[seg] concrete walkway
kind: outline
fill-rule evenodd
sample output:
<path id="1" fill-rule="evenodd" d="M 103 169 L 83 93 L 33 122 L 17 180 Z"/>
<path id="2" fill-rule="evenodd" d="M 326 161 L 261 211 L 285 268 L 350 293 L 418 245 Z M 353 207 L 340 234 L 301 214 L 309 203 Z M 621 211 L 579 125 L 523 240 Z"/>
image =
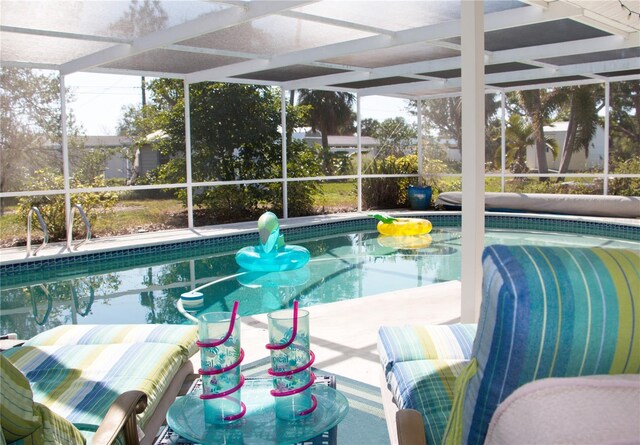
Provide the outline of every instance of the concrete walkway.
<path id="1" fill-rule="evenodd" d="M 308 308 L 310 315 L 311 348 L 317 357 L 314 367 L 374 386 L 379 386 L 380 364 L 376 346 L 378 328 L 383 325 L 424 324 L 442 324 L 459 322 L 460 316 L 461 286 L 458 280 L 418 288 L 398 291 L 362 298 L 326 304 Z M 265 345 L 268 341 L 266 314 L 242 317 L 242 344 L 245 351 L 245 363 L 249 363 L 269 355 Z"/>

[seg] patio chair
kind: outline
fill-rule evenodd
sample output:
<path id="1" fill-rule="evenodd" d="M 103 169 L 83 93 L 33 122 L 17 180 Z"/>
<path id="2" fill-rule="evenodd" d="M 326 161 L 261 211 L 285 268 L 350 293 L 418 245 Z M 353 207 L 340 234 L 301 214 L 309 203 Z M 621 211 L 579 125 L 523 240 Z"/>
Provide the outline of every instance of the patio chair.
<path id="1" fill-rule="evenodd" d="M 640 437 L 640 321 L 640 252 L 623 249 L 493 245 L 486 248 L 483 255 L 483 298 L 478 326 L 464 325 L 382 327 L 379 332 L 378 345 L 383 367 L 383 397 L 393 443 L 409 444 L 606 443 L 636 443 Z"/>
<path id="2" fill-rule="evenodd" d="M 58 327 L 35 336 L 22 346 L 9 349 L 2 353 L 1 399 L 2 438 L 9 443 L 20 443 L 109 444 L 113 443 L 148 444 L 152 442 L 165 419 L 166 411 L 179 392 L 186 377 L 192 375 L 194 368 L 189 358 L 196 353 L 197 327 L 178 325 L 74 325 Z"/>

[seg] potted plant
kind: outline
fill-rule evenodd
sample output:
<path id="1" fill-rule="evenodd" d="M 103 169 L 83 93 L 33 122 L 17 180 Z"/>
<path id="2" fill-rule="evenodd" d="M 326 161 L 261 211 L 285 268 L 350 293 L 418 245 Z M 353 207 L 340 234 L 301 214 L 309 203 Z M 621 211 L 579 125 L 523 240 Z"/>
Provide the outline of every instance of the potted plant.
<path id="1" fill-rule="evenodd" d="M 425 210 L 429 208 L 434 190 L 439 191 L 440 187 L 440 174 L 446 167 L 442 161 L 438 160 L 433 160 L 425 162 L 425 168 L 422 174 L 419 178 L 419 185 L 409 185 L 408 192 L 408 198 L 411 210 Z"/>

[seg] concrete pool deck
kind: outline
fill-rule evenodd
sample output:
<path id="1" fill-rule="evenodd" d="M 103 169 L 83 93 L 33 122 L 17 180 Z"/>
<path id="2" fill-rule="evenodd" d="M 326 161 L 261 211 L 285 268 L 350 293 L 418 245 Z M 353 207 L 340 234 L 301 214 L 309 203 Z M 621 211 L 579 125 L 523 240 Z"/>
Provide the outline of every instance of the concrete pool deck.
<path id="1" fill-rule="evenodd" d="M 456 280 L 410 289 L 397 291 L 356 299 L 309 307 L 310 321 L 311 348 L 317 357 L 313 366 L 319 369 L 378 387 L 381 366 L 376 346 L 378 328 L 383 325 L 428 324 L 444 324 L 460 322 L 461 282 Z M 242 344 L 245 351 L 245 364 L 270 356 L 264 345 L 268 342 L 267 321 L 266 313 L 258 315 L 242 317 Z"/>

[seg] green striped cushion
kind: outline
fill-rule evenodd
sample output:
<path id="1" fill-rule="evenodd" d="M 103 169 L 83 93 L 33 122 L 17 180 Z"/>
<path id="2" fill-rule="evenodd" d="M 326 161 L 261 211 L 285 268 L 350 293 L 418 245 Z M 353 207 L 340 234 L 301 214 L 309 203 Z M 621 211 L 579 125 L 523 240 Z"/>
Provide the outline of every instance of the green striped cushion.
<path id="1" fill-rule="evenodd" d="M 196 344 L 197 336 L 197 327 L 193 325 L 143 324 L 122 324 L 120 325 L 64 325 L 53 328 L 37 335 L 25 343 L 28 346 L 94 345 L 101 344 L 134 343 L 163 343 L 180 346 L 186 359 L 198 351 Z"/>
<path id="2" fill-rule="evenodd" d="M 382 366 L 387 374 L 396 363 L 414 360 L 433 359 L 466 360 L 470 358 L 472 345 L 476 330 L 476 324 L 452 324 L 450 325 L 427 325 L 385 326 L 380 328 L 378 334 L 378 349 Z"/>
<path id="3" fill-rule="evenodd" d="M 498 404 L 519 387 L 531 381 L 548 377 L 575 377 L 584 375 L 640 373 L 640 252 L 621 249 L 524 246 L 507 246 L 495 245 L 486 248 L 483 255 L 483 298 L 477 336 L 473 348 L 473 358 L 460 383 L 446 435 L 446 444 L 482 444 L 491 418 Z"/>
<path id="4" fill-rule="evenodd" d="M 81 445 L 86 443 L 86 440 L 77 428 L 67 420 L 53 412 L 45 406 L 37 403 L 35 405 L 42 422 L 43 427 L 39 429 L 29 438 L 24 438 L 25 444 L 39 444 L 52 445 L 65 444 Z"/>
<path id="5" fill-rule="evenodd" d="M 98 345 L 26 346 L 5 351 L 8 358 L 29 378 L 34 395 L 34 400 L 45 405 L 58 414 L 75 424 L 79 429 L 94 429 L 99 425 L 113 401 L 123 392 L 136 389 L 145 392 L 148 397 L 148 407 L 138 418 L 142 429 L 183 362 L 181 350 L 178 346 L 161 343 L 133 343 L 129 344 Z"/>
<path id="6" fill-rule="evenodd" d="M 396 404 L 401 409 L 416 409 L 422 414 L 425 427 L 425 431 L 428 444 L 440 444 L 444 433 L 451 410 L 454 393 L 454 387 L 457 377 L 464 370 L 467 360 L 415 360 L 396 363 L 391 369 L 387 377 L 388 383 Z"/>
<path id="7" fill-rule="evenodd" d="M 34 409 L 33 394 L 28 380 L 5 356 L 0 354 L 0 416 L 2 431 L 3 435 L 7 441 L 12 442 L 32 434 L 35 430 L 41 426 L 41 422 Z"/>

